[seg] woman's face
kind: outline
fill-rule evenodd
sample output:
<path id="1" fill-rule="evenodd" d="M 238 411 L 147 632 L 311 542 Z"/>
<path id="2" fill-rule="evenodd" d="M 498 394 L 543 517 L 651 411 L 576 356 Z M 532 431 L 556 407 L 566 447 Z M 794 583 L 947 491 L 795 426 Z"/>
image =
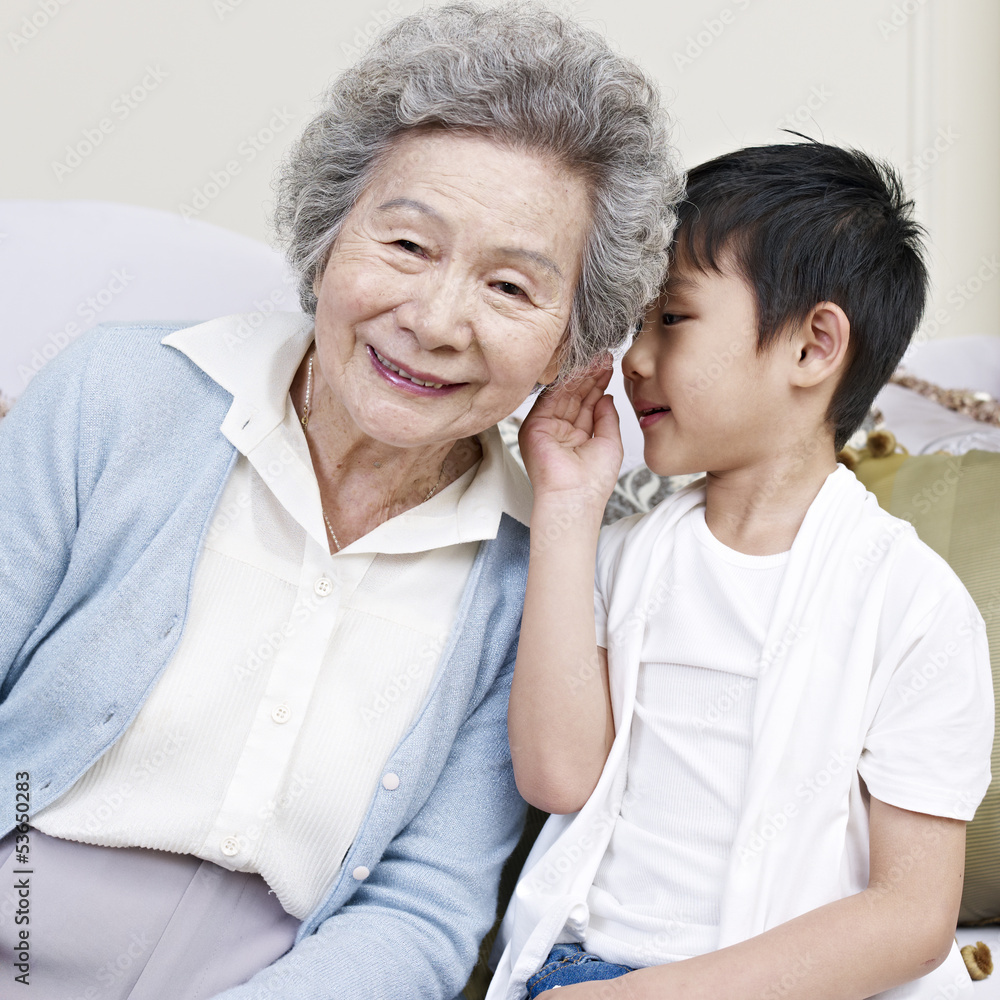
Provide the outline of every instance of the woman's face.
<path id="1" fill-rule="evenodd" d="M 404 136 L 382 160 L 365 192 L 346 219 L 317 285 L 316 338 L 319 375 L 362 432 L 387 444 L 408 448 L 477 434 L 513 411 L 539 382 L 550 381 L 557 374 L 559 346 L 566 331 L 591 215 L 586 181 L 538 154 L 511 150 L 483 137 L 432 130 Z"/>

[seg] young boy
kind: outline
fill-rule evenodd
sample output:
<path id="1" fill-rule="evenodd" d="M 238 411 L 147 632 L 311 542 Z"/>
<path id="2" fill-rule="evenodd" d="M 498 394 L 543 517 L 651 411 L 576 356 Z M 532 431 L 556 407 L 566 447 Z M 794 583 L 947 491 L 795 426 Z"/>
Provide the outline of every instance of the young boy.
<path id="1" fill-rule="evenodd" d="M 625 519 L 597 534 L 623 454 L 606 373 L 542 395 L 521 430 L 521 448 L 535 489 L 529 581 L 508 719 L 516 779 L 526 800 L 554 814 L 536 843 L 505 919 L 506 946 L 488 997 L 518 1000 L 561 986 L 560 1000 L 599 998 L 851 1000 L 869 997 L 948 998 L 970 983 L 953 941 L 963 877 L 965 829 L 988 785 L 994 701 L 984 627 L 974 603 L 945 562 L 919 541 L 909 525 L 888 515 L 835 457 L 901 358 L 921 316 L 927 280 L 917 226 L 896 174 L 859 152 L 809 143 L 744 149 L 691 171 L 664 294 L 622 361 L 626 385 L 644 435 L 646 464 L 659 475 L 709 472 L 647 514 Z"/>

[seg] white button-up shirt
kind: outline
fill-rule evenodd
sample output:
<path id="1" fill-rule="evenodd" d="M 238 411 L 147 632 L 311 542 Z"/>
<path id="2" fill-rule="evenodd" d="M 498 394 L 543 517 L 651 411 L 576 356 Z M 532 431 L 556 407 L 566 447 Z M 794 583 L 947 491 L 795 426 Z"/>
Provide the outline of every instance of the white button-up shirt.
<path id="1" fill-rule="evenodd" d="M 227 317 L 170 334 L 165 339 L 234 396 L 221 430 L 240 452 L 207 530 L 195 570 L 185 631 L 169 664 L 126 734 L 55 803 L 35 816 L 34 826 L 55 837 L 110 846 L 138 846 L 196 855 L 227 868 L 261 873 L 289 913 L 304 918 L 330 888 L 377 788 L 394 792 L 400 781 L 384 764 L 412 724 L 428 694 L 480 541 L 495 537 L 503 511 L 527 524 L 531 505 L 530 487 L 493 427 L 480 435 L 482 461 L 429 500 L 381 524 L 331 555 L 307 442 L 288 394 L 292 378 L 313 339 L 311 316 L 275 313 L 251 331 L 245 317 Z"/>

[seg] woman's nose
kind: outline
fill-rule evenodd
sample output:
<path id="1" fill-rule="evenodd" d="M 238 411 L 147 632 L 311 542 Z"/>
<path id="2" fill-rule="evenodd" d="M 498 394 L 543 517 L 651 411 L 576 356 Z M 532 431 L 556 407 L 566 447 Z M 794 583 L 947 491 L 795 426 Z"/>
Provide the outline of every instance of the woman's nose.
<path id="1" fill-rule="evenodd" d="M 398 325 L 413 335 L 423 350 L 432 351 L 444 348 L 462 351 L 468 348 L 473 338 L 473 312 L 469 291 L 457 275 L 451 275 L 444 271 L 428 271 L 418 277 L 405 300 L 394 309 Z"/>

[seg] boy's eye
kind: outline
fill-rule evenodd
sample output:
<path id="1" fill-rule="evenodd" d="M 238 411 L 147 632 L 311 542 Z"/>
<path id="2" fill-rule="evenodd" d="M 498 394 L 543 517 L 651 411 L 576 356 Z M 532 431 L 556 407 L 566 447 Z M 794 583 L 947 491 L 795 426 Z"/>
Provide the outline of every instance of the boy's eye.
<path id="1" fill-rule="evenodd" d="M 662 326 L 671 326 L 680 321 L 685 317 L 677 314 L 664 313 L 661 318 Z"/>

